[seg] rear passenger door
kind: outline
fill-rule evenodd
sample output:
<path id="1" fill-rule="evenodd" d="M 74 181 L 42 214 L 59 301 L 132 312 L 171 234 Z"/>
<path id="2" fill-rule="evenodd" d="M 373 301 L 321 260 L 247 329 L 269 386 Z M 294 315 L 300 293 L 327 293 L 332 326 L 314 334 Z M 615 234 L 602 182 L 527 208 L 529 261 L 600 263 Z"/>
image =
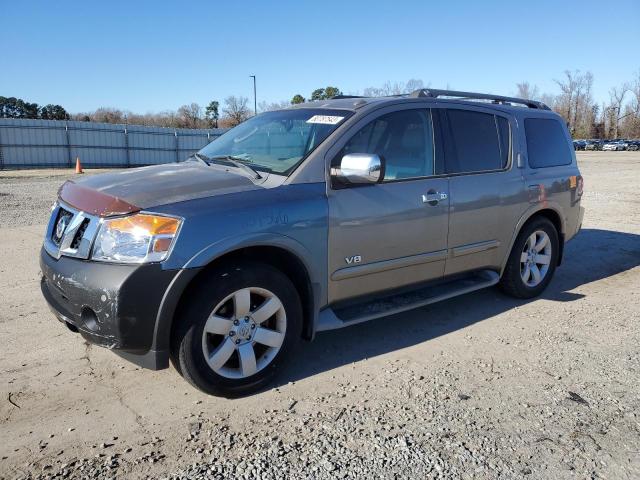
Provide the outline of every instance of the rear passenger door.
<path id="1" fill-rule="evenodd" d="M 449 107 L 438 110 L 445 146 L 445 171 L 449 175 L 450 209 L 448 247 L 449 253 L 445 268 L 445 275 L 480 269 L 499 269 L 507 249 L 517 221 L 528 204 L 521 170 L 513 166 L 514 138 L 515 123 L 510 116 L 491 109 L 468 107 L 461 108 Z"/>

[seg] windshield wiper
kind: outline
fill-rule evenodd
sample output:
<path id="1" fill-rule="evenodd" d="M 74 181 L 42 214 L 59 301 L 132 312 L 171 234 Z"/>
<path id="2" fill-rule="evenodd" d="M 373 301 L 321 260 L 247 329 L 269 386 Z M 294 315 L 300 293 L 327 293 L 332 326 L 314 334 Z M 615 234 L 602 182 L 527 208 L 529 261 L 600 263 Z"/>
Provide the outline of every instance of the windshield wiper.
<path id="1" fill-rule="evenodd" d="M 258 171 L 246 164 L 247 160 L 241 157 L 230 155 L 220 155 L 222 156 L 207 157 L 208 160 L 222 160 L 232 164 L 233 165 L 244 170 L 249 173 L 257 179 L 262 179 L 262 177 Z"/>
<path id="2" fill-rule="evenodd" d="M 198 152 L 196 152 L 189 156 L 188 159 L 190 158 L 194 158 L 208 165 L 209 165 L 209 158 L 205 155 Z"/>

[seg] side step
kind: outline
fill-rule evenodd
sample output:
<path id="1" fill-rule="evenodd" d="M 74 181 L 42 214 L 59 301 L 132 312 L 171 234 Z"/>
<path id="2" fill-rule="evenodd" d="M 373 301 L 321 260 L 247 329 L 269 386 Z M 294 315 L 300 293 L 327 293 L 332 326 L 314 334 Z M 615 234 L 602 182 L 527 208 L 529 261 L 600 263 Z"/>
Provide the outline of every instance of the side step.
<path id="1" fill-rule="evenodd" d="M 336 309 L 328 308 L 320 311 L 315 331 L 333 330 L 413 309 L 444 300 L 497 284 L 499 280 L 499 274 L 493 271 L 483 270 L 474 273 L 466 277 L 404 293 L 385 296 L 362 303 Z"/>

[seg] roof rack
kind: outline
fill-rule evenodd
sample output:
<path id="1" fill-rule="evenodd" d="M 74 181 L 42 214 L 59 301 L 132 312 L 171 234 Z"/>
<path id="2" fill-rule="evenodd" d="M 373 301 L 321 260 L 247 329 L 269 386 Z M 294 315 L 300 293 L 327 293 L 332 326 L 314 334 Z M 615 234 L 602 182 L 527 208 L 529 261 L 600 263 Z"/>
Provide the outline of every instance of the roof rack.
<path id="1" fill-rule="evenodd" d="M 488 94 L 447 90 L 427 89 L 418 89 L 407 96 L 415 98 L 424 97 L 436 98 L 441 97 L 454 97 L 466 100 L 474 100 L 478 99 L 485 100 L 490 100 L 495 104 L 517 104 L 524 105 L 530 108 L 547 110 L 551 110 L 546 104 L 537 101 L 526 99 Z"/>

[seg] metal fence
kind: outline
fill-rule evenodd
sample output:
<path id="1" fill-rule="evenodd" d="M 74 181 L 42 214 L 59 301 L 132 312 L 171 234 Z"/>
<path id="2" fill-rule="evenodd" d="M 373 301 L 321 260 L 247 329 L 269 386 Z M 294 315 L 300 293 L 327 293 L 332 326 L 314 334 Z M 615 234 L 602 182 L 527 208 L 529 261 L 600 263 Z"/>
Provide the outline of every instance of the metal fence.
<path id="1" fill-rule="evenodd" d="M 166 163 L 182 160 L 198 150 L 226 131 L 225 129 L 177 129 L 158 127 L 71 121 L 15 119 L 0 119 L 0 169 L 11 169 L 45 167 L 50 168 L 75 166 L 76 158 L 80 158 L 83 167 L 124 167 Z"/>

